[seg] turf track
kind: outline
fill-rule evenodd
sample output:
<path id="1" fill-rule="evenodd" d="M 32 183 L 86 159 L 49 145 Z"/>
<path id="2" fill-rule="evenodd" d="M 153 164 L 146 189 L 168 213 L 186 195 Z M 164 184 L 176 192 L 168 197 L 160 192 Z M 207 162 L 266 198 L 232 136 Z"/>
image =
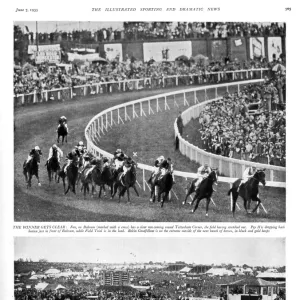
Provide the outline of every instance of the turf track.
<path id="1" fill-rule="evenodd" d="M 203 200 L 195 214 L 190 214 L 191 206 L 181 204 L 184 196 L 187 183 L 185 179 L 177 178 L 174 190 L 179 199 L 173 196 L 171 201 L 166 203 L 162 210 L 157 203 L 149 203 L 149 192 L 139 189 L 140 197 L 136 197 L 131 190 L 132 201 L 130 205 L 126 203 L 126 199 L 122 199 L 119 205 L 117 199 L 111 200 L 107 198 L 88 197 L 84 200 L 78 189 L 77 195 L 69 194 L 64 197 L 62 183 L 48 185 L 46 170 L 44 166 L 50 146 L 55 142 L 57 121 L 61 115 L 67 116 L 70 130 L 68 144 L 61 147 L 65 155 L 80 140 L 84 140 L 84 129 L 89 120 L 97 113 L 109 107 L 129 101 L 152 95 L 173 91 L 175 88 L 159 90 L 103 95 L 58 103 L 47 103 L 17 108 L 15 112 L 15 122 L 16 126 L 15 137 L 15 221 L 63 221 L 100 222 L 115 221 L 124 222 L 133 221 L 140 222 L 145 221 L 162 222 L 166 221 L 179 222 L 231 222 L 235 221 L 250 222 L 284 222 L 286 205 L 284 189 L 264 187 L 260 189 L 260 195 L 269 214 L 265 214 L 261 209 L 260 214 L 246 215 L 243 210 L 238 211 L 235 219 L 231 216 L 229 196 L 227 196 L 228 184 L 219 183 L 217 190 L 213 197 L 216 207 L 211 203 L 209 216 L 205 217 Z M 97 144 L 102 148 L 111 152 L 118 148 L 122 148 L 127 154 L 138 153 L 138 161 L 151 165 L 156 157 L 162 154 L 167 157 L 171 157 L 175 164 L 175 169 L 185 171 L 196 172 L 198 165 L 183 156 L 174 149 L 174 135 L 173 124 L 179 109 L 172 109 L 147 117 L 140 118 L 112 128 Z M 32 189 L 27 189 L 22 172 L 22 165 L 28 154 L 29 149 L 38 144 L 44 153 L 40 168 L 40 175 L 42 186 L 38 188 L 37 181 L 33 179 Z M 142 175 L 139 171 L 138 176 L 138 181 L 142 184 Z"/>

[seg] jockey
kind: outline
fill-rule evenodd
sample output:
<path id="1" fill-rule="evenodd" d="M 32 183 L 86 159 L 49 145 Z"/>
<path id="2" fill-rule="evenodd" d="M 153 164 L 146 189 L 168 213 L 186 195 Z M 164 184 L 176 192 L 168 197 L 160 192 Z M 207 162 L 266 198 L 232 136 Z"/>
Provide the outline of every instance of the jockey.
<path id="1" fill-rule="evenodd" d="M 46 164 L 46 166 L 49 160 L 53 155 L 53 150 L 56 149 L 57 151 L 57 156 L 58 162 L 60 165 L 60 160 L 63 156 L 63 151 L 55 144 L 53 144 L 52 148 L 51 146 L 49 150 L 49 154 Z"/>
<path id="2" fill-rule="evenodd" d="M 127 172 L 132 166 L 132 165 L 136 164 L 134 160 L 130 157 L 127 157 L 124 161 L 123 167 L 123 171 L 120 177 L 120 178 L 124 177 Z"/>
<path id="3" fill-rule="evenodd" d="M 35 154 L 35 153 L 39 153 L 37 154 L 42 155 L 42 153 L 39 147 L 40 146 L 36 146 L 32 149 L 31 150 L 26 161 L 26 164 L 32 159 Z"/>
<path id="4" fill-rule="evenodd" d="M 150 184 L 153 177 L 158 175 L 158 174 L 160 171 L 160 166 L 165 159 L 164 156 L 159 156 L 155 161 L 154 165 L 153 170 L 149 179 L 148 182 Z"/>
<path id="5" fill-rule="evenodd" d="M 64 125 L 67 131 L 68 134 L 67 118 L 65 116 L 61 116 L 58 122 L 59 123 L 58 128 L 63 125 Z"/>
<path id="6" fill-rule="evenodd" d="M 67 173 L 67 169 L 69 165 L 73 162 L 77 162 L 78 160 L 79 154 L 80 156 L 78 149 L 75 147 L 71 152 L 70 151 L 66 157 L 67 161 L 67 163 L 64 169 L 64 172 Z"/>
<path id="7" fill-rule="evenodd" d="M 86 153 L 87 149 L 83 142 L 81 141 L 80 141 L 75 148 L 77 148 L 80 155 L 84 155 L 82 154 Z"/>
<path id="8" fill-rule="evenodd" d="M 251 178 L 252 178 L 254 174 L 255 174 L 257 169 L 256 168 L 255 166 L 251 166 L 247 168 L 246 168 L 243 174 L 243 178 L 240 183 L 239 188 L 238 186 L 237 192 L 239 192 L 241 185 L 245 183 Z"/>
<path id="9" fill-rule="evenodd" d="M 116 169 L 117 170 L 119 170 L 124 164 L 124 160 L 128 158 L 121 149 L 117 149 L 115 153 L 114 154 L 114 161 Z"/>
<path id="10" fill-rule="evenodd" d="M 195 187 L 198 188 L 203 179 L 207 178 L 208 176 L 212 171 L 210 167 L 209 167 L 207 163 L 204 164 L 204 165 L 198 168 L 197 173 L 198 180 L 195 183 Z"/>

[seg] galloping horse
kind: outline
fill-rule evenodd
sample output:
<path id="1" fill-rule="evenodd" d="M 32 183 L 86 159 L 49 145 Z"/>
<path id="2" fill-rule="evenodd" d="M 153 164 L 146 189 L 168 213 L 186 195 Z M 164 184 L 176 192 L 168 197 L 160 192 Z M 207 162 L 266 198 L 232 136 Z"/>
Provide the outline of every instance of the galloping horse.
<path id="1" fill-rule="evenodd" d="M 111 193 L 111 199 L 113 196 L 113 192 L 114 188 L 113 187 L 115 178 L 114 174 L 114 170 L 112 167 L 108 166 L 105 166 L 102 171 L 101 168 L 97 167 L 94 168 L 91 174 L 92 178 L 92 194 L 96 189 L 96 185 L 99 185 L 100 187 L 98 198 L 99 197 L 100 199 L 102 190 L 103 188 L 105 192 L 105 185 L 107 185 L 110 187 Z"/>
<path id="2" fill-rule="evenodd" d="M 120 177 L 122 173 L 118 174 L 117 178 L 114 184 L 114 191 L 112 197 L 113 199 L 119 187 L 119 201 L 117 202 L 120 202 L 120 199 L 125 193 L 127 190 L 128 202 L 130 202 L 130 198 L 129 189 L 131 186 L 135 191 L 138 197 L 139 197 L 139 195 L 135 185 L 136 181 L 136 165 L 134 162 L 124 176 Z"/>
<path id="3" fill-rule="evenodd" d="M 28 161 L 29 162 L 24 161 L 23 168 L 23 173 L 25 177 L 25 179 L 27 183 L 27 188 L 31 187 L 31 180 L 33 175 L 35 175 L 38 181 L 38 185 L 41 186 L 38 173 L 38 165 L 40 162 L 40 154 L 36 151 L 35 151 L 32 158 Z"/>
<path id="4" fill-rule="evenodd" d="M 59 173 L 59 176 L 62 178 L 63 182 L 64 192 L 66 195 L 71 187 L 73 193 L 76 194 L 76 192 L 75 188 L 77 180 L 78 174 L 78 162 L 76 161 L 72 161 L 70 165 L 67 168 L 67 173 L 66 175 L 64 171 L 65 167 L 65 164 L 62 169 Z M 65 179 L 67 176 L 68 186 L 67 190 L 65 190 Z"/>
<path id="5" fill-rule="evenodd" d="M 196 200 L 196 204 L 192 211 L 193 214 L 197 209 L 201 200 L 205 198 L 207 199 L 206 204 L 206 216 L 208 216 L 209 205 L 213 191 L 213 183 L 217 183 L 218 179 L 217 170 L 212 170 L 212 172 L 206 178 L 202 180 L 199 186 L 195 191 L 196 193 L 191 203 L 189 204 L 192 205 Z M 189 193 L 192 189 L 192 188 L 193 183 L 190 188 L 186 197 L 186 199 L 189 195 Z"/>
<path id="6" fill-rule="evenodd" d="M 58 182 L 59 182 L 58 172 L 60 171 L 60 167 L 58 159 L 58 153 L 57 149 L 53 148 L 52 150 L 53 152 L 52 157 L 47 161 L 46 166 L 48 174 L 49 182 L 49 186 L 53 178 L 54 173 L 55 175 L 55 181 Z"/>
<path id="7" fill-rule="evenodd" d="M 152 178 L 150 183 L 151 185 L 151 193 L 150 200 L 151 202 L 155 202 L 155 188 L 157 185 L 158 191 L 158 196 L 157 194 L 158 200 L 158 202 L 161 202 L 161 206 L 162 208 L 165 201 L 166 201 L 170 191 L 171 191 L 173 184 L 173 177 L 172 175 L 168 170 L 165 175 L 160 179 L 156 180 L 155 177 Z M 162 200 L 161 199 L 161 195 L 164 193 Z"/>
<path id="8" fill-rule="evenodd" d="M 227 192 L 229 196 L 232 192 L 233 205 L 232 209 L 233 215 L 234 217 L 235 213 L 236 203 L 239 196 L 239 195 L 243 198 L 244 202 L 244 207 L 247 213 L 249 213 L 248 208 L 250 208 L 251 199 L 253 201 L 254 201 L 258 202 L 255 208 L 254 208 L 252 212 L 254 213 L 258 208 L 261 202 L 262 201 L 258 198 L 259 188 L 258 190 L 259 183 L 261 183 L 265 186 L 266 183 L 265 178 L 265 169 L 261 169 L 263 170 L 257 170 L 253 176 L 245 183 L 241 185 L 239 191 L 237 191 L 239 186 L 242 179 L 239 179 L 234 182 L 232 188 Z"/>
<path id="9" fill-rule="evenodd" d="M 59 139 L 61 135 L 62 139 L 62 144 L 63 144 L 65 137 L 66 139 L 66 144 L 67 142 L 67 138 L 68 132 L 66 127 L 64 123 L 60 124 L 60 125 L 57 130 L 57 143 L 59 143 Z"/>

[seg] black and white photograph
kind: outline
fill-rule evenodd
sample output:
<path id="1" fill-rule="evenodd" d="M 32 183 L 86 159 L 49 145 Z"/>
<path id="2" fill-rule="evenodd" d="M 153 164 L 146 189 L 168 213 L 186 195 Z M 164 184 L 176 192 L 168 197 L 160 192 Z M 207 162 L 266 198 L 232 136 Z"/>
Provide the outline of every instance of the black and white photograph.
<path id="1" fill-rule="evenodd" d="M 79 300 L 83 299 L 148 300 L 152 299 L 203 300 L 214 299 L 227 300 L 284 300 L 286 294 L 285 239 L 281 238 L 103 238 L 89 238 L 15 237 L 14 264 L 14 294 L 16 300 L 39 299 L 47 300 L 58 299 Z"/>
<path id="2" fill-rule="evenodd" d="M 281 22 L 132 22 L 14 21 L 14 221 L 128 222 L 286 222 L 286 24 Z"/>

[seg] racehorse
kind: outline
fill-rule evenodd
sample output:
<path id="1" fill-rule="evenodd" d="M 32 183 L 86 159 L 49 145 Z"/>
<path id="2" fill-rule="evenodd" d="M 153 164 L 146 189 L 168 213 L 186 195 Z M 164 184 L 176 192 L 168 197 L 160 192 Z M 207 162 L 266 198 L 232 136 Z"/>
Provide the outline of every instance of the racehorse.
<path id="1" fill-rule="evenodd" d="M 48 174 L 49 182 L 49 186 L 53 178 L 54 173 L 55 175 L 55 181 L 58 182 L 59 182 L 58 172 L 60 171 L 60 167 L 58 159 L 58 153 L 57 149 L 53 148 L 52 150 L 53 152 L 52 157 L 47 161 L 46 166 Z"/>
<path id="2" fill-rule="evenodd" d="M 84 194 L 84 200 L 86 196 L 86 192 L 90 193 L 89 192 L 89 184 L 93 183 L 92 182 L 92 180 L 91 173 L 87 174 L 87 173 L 90 169 L 91 168 L 87 168 L 83 170 L 80 174 L 80 178 L 82 185 L 81 190 L 81 192 L 83 188 Z"/>
<path id="3" fill-rule="evenodd" d="M 65 137 L 66 139 L 66 144 L 67 142 L 67 138 L 68 132 L 66 127 L 64 123 L 62 125 L 61 123 L 57 130 L 57 143 L 59 143 L 59 139 L 61 135 L 62 139 L 62 144 L 63 144 Z"/>
<path id="4" fill-rule="evenodd" d="M 122 173 L 119 173 L 116 180 L 114 184 L 113 191 L 112 199 L 113 199 L 119 187 L 119 203 L 121 197 L 124 196 L 125 192 L 127 191 L 128 200 L 126 201 L 130 202 L 130 199 L 129 188 L 132 187 L 136 193 L 139 198 L 139 195 L 135 185 L 136 181 L 136 164 L 134 163 L 129 168 L 124 176 L 122 176 Z"/>
<path id="5" fill-rule="evenodd" d="M 261 169 L 263 170 L 257 170 L 253 176 L 245 183 L 241 185 L 239 191 L 237 191 L 239 186 L 242 179 L 239 179 L 234 182 L 231 189 L 228 191 L 228 195 L 232 194 L 233 205 L 232 207 L 233 217 L 235 214 L 236 203 L 239 196 L 243 197 L 244 203 L 244 207 L 247 213 L 249 213 L 248 208 L 249 210 L 250 206 L 251 200 L 254 201 L 258 202 L 256 206 L 253 210 L 252 213 L 254 213 L 258 208 L 261 202 L 262 201 L 258 198 L 259 188 L 258 190 L 259 183 L 261 183 L 265 186 L 266 183 L 265 178 L 265 169 Z"/>
<path id="6" fill-rule="evenodd" d="M 151 202 L 155 202 L 155 189 L 156 185 L 158 189 L 158 196 L 157 194 L 158 200 L 158 202 L 161 202 L 161 206 L 162 208 L 165 201 L 166 201 L 169 194 L 172 188 L 173 184 L 173 177 L 171 173 L 170 172 L 166 172 L 166 174 L 161 178 L 157 180 L 156 180 L 155 176 L 152 178 L 150 183 L 151 185 L 151 193 L 150 200 Z M 164 193 L 162 200 L 161 199 L 161 195 Z"/>
<path id="7" fill-rule="evenodd" d="M 24 161 L 23 168 L 23 173 L 25 177 L 25 179 L 27 183 L 27 188 L 31 187 L 31 179 L 34 174 L 38 181 L 38 185 L 41 186 L 38 173 L 38 166 L 40 162 L 40 154 L 36 151 L 33 155 L 33 156 L 28 162 Z"/>
<path id="8" fill-rule="evenodd" d="M 101 167 L 96 166 L 91 173 L 92 179 L 92 194 L 96 189 L 96 185 L 99 185 L 100 187 L 99 193 L 98 197 L 101 198 L 101 193 L 103 188 L 105 193 L 105 185 L 109 185 L 111 192 L 111 198 L 113 197 L 114 185 L 115 176 L 114 175 L 114 170 L 112 167 L 108 166 L 104 167 L 101 171 Z"/>
<path id="9" fill-rule="evenodd" d="M 72 161 L 70 165 L 67 168 L 67 175 L 64 170 L 66 165 L 66 164 L 64 165 L 62 169 L 59 173 L 59 176 L 62 178 L 63 182 L 64 192 L 66 195 L 71 187 L 73 193 L 76 194 L 76 192 L 75 188 L 77 180 L 78 174 L 78 162 L 76 161 Z M 68 183 L 68 187 L 66 191 L 65 188 L 65 178 L 67 178 Z"/>
<path id="10" fill-rule="evenodd" d="M 198 188 L 194 189 L 196 193 L 191 203 L 189 204 L 192 205 L 196 201 L 196 206 L 192 209 L 192 213 L 194 213 L 197 209 L 201 200 L 205 198 L 207 199 L 206 204 L 206 216 L 208 216 L 209 205 L 213 191 L 213 183 L 217 183 L 218 179 L 217 170 L 212 170 L 210 174 L 204 179 L 201 182 Z M 192 188 L 193 183 L 192 183 L 187 195 L 186 198 L 189 196 L 189 193 Z M 195 179 L 193 182 L 195 181 L 196 183 Z"/>

